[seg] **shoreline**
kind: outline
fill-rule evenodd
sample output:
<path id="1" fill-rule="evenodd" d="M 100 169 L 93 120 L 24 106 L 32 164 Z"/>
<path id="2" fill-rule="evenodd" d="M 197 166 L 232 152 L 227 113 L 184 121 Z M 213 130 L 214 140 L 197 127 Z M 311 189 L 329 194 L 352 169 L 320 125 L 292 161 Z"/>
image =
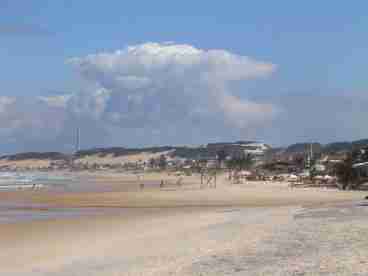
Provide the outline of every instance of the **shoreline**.
<path id="1" fill-rule="evenodd" d="M 272 183 L 250 182 L 239 185 L 230 185 L 223 177 L 219 177 L 217 189 L 199 189 L 199 178 L 190 177 L 185 178 L 181 187 L 169 186 L 161 189 L 153 187 L 141 190 L 127 191 L 123 185 L 131 183 L 132 176 L 104 174 L 101 178 L 95 178 L 94 187 L 101 188 L 100 192 L 92 191 L 32 191 L 0 192 L 1 208 L 12 202 L 14 211 L 29 215 L 40 213 L 45 219 L 22 220 L 0 224 L 0 243 L 3 249 L 0 253 L 0 274 L 22 276 L 54 275 L 99 276 L 126 275 L 177 276 L 201 275 L 294 275 L 294 268 L 280 263 L 292 263 L 297 257 L 302 258 L 299 263 L 313 263 L 315 256 L 310 254 L 310 248 L 321 251 L 320 243 L 330 239 L 325 254 L 328 262 L 334 259 L 328 252 L 337 252 L 343 261 L 344 252 L 333 248 L 335 241 L 345 243 L 343 233 L 354 234 L 353 239 L 347 246 L 353 246 L 360 254 L 364 254 L 361 237 L 368 235 L 367 207 L 358 207 L 366 192 L 352 191 L 343 191 L 315 188 L 289 188 L 287 183 Z M 298 246 L 305 246 L 306 255 L 298 256 Z M 358 264 L 346 265 L 347 271 L 359 268 Z M 156 181 L 164 176 L 157 175 L 146 181 Z M 355 262 L 360 260 L 358 255 L 350 259 Z M 314 272 L 320 268 L 304 267 Z M 344 230 L 346 225 L 350 225 L 349 233 Z M 332 271 L 336 272 L 338 268 L 332 266 Z M 355 232 L 364 234 L 355 237 Z M 272 271 L 282 271 L 277 274 Z"/>
<path id="2" fill-rule="evenodd" d="M 108 208 L 152 208 L 201 207 L 205 206 L 212 207 L 220 206 L 249 207 L 285 206 L 292 205 L 337 202 L 353 200 L 363 200 L 367 191 L 351 191 L 329 190 L 317 188 L 281 190 L 277 192 L 268 189 L 268 187 L 263 187 L 259 189 L 246 187 L 231 187 L 226 188 L 208 189 L 181 189 L 163 190 L 149 189 L 142 191 L 110 192 L 51 192 L 47 191 L 29 192 L 0 192 L 0 199 L 4 202 L 18 202 L 24 205 L 41 205 L 51 208 L 63 208 L 61 207 L 76 208 L 101 207 Z"/>
<path id="3" fill-rule="evenodd" d="M 274 182 L 268 183 L 256 181 L 249 181 L 244 184 L 229 184 L 225 175 L 218 176 L 218 185 L 216 189 L 210 188 L 200 188 L 200 178 L 197 176 L 183 177 L 183 183 L 180 187 L 173 184 L 177 178 L 163 173 L 146 174 L 140 179 L 131 174 L 106 173 L 102 174 L 80 173 L 73 176 L 80 180 L 80 184 L 70 190 L 55 189 L 30 191 L 0 191 L 0 199 L 2 206 L 10 208 L 14 211 L 34 212 L 46 212 L 55 210 L 72 209 L 78 210 L 89 209 L 123 209 L 156 208 L 178 209 L 193 208 L 240 207 L 244 208 L 257 207 L 277 207 L 301 205 L 318 205 L 326 203 L 336 203 L 362 200 L 365 192 L 357 191 L 344 191 L 332 189 L 316 188 L 290 188 L 287 182 Z M 159 184 L 162 179 L 172 184 L 160 188 Z M 139 188 L 140 183 L 148 183 L 143 190 Z"/>

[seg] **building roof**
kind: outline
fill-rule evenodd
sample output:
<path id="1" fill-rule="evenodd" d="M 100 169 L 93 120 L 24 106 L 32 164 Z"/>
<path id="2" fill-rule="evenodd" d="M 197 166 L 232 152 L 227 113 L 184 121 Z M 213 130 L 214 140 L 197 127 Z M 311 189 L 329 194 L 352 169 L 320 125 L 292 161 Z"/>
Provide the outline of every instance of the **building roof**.
<path id="1" fill-rule="evenodd" d="M 368 167 L 368 162 L 361 162 L 363 163 L 359 163 L 353 164 L 353 166 L 351 167 L 355 168 Z"/>

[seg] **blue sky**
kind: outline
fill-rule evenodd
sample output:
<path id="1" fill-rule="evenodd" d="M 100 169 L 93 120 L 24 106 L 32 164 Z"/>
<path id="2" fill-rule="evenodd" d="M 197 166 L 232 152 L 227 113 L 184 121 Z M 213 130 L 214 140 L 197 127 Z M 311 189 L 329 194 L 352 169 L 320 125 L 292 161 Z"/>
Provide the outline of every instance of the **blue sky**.
<path id="1" fill-rule="evenodd" d="M 255 78 L 230 84 L 228 88 L 230 94 L 242 99 L 275 104 L 282 111 L 272 119 L 272 123 L 252 127 L 251 131 L 240 131 L 224 126 L 217 131 L 212 129 L 186 139 L 192 143 L 204 143 L 212 139 L 255 138 L 277 145 L 306 140 L 318 140 L 324 142 L 355 139 L 368 137 L 368 130 L 355 121 L 367 114 L 357 106 L 367 101 L 366 93 L 368 82 L 365 76 L 365 67 L 368 62 L 368 38 L 367 34 L 368 22 L 366 12 L 368 5 L 367 1 L 302 1 L 169 1 L 37 1 L 1 0 L 0 5 L 0 58 L 2 67 L 0 96 L 22 98 L 26 103 L 36 97 L 78 93 L 90 89 L 84 77 L 66 61 L 74 57 L 80 58 L 104 52 L 111 53 L 131 45 L 139 45 L 149 42 L 161 43 L 171 41 L 177 45 L 183 44 L 204 50 L 221 49 L 238 56 L 248 56 L 255 60 L 276 65 L 277 69 L 266 77 Z M 24 149 L 42 149 L 35 139 L 30 142 L 7 131 L 8 144 L 4 148 L 13 150 Z M 163 135 L 153 142 L 143 139 L 138 140 L 133 136 L 127 138 L 121 145 L 146 144 L 183 143 L 187 140 Z M 117 140 L 106 138 L 88 142 L 86 146 L 120 144 Z M 353 122 L 340 131 L 341 123 L 334 117 L 326 114 L 345 114 L 346 123 Z M 124 132 L 125 126 L 113 125 L 106 136 L 115 136 Z M 311 109 L 316 112 L 312 116 L 300 116 L 299 112 L 304 113 Z M 53 137 L 49 147 L 60 144 L 61 139 Z M 311 102 L 311 106 L 308 110 L 303 102 Z M 311 127 L 304 129 L 301 124 Z"/>

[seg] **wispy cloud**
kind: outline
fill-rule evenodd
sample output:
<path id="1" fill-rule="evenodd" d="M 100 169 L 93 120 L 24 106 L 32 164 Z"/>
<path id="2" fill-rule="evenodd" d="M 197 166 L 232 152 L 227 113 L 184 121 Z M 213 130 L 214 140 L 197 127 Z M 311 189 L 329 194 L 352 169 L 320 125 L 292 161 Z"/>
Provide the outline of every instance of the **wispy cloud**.
<path id="1" fill-rule="evenodd" d="M 53 35 L 53 33 L 46 28 L 37 25 L 17 24 L 13 24 L 1 25 L 0 23 L 0 36 L 37 36 L 41 37 Z"/>

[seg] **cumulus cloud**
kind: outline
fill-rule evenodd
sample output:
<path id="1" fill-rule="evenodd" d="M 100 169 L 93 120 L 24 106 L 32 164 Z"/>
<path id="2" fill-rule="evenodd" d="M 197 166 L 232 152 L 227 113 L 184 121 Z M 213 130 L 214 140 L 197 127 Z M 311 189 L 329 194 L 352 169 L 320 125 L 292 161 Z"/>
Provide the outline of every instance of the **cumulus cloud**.
<path id="1" fill-rule="evenodd" d="M 239 55 L 223 50 L 205 50 L 196 48 L 190 45 L 181 45 L 170 43 L 146 43 L 111 52 L 99 53 L 67 60 L 67 64 L 71 65 L 87 86 L 79 92 L 64 95 L 44 96 L 33 99 L 18 99 L 7 97 L 0 98 L 0 122 L 6 121 L 8 128 L 6 135 L 20 144 L 29 146 L 38 141 L 43 141 L 41 147 L 49 142 L 50 146 L 72 143 L 72 131 L 78 125 L 82 127 L 85 146 L 109 144 L 134 144 L 193 143 L 211 138 L 221 139 L 228 130 L 246 137 L 248 131 L 256 129 L 275 117 L 279 109 L 271 104 L 252 101 L 244 95 L 234 96 L 228 86 L 232 82 L 241 82 L 256 78 L 265 78 L 277 70 L 274 64 Z"/>
<path id="2" fill-rule="evenodd" d="M 189 45 L 147 43 L 108 53 L 102 53 L 71 59 L 67 62 L 72 65 L 83 78 L 110 92 L 110 98 L 103 113 L 106 119 L 110 118 L 112 122 L 127 126 L 141 127 L 143 125 L 158 126 L 169 123 L 174 123 L 182 119 L 192 120 L 197 116 L 213 117 L 227 125 L 245 128 L 250 125 L 271 118 L 276 112 L 276 108 L 269 104 L 263 104 L 241 99 L 232 95 L 228 89 L 228 82 L 237 81 L 269 76 L 277 67 L 271 63 L 261 62 L 245 56 L 239 56 L 223 50 L 202 50 Z M 197 110 L 202 110 L 198 114 Z"/>
<path id="3" fill-rule="evenodd" d="M 223 110 L 226 121 L 235 126 L 239 128 L 245 128 L 251 125 L 260 121 L 266 121 L 273 118 L 277 110 L 274 105 L 270 104 L 259 104 L 246 100 L 241 100 L 231 95 L 223 95 L 222 100 L 219 104 L 219 107 Z"/>
<path id="4" fill-rule="evenodd" d="M 166 144 L 192 144 L 223 140 L 256 139 L 261 138 L 268 142 L 279 144 L 316 140 L 327 142 L 334 140 L 348 140 L 368 137 L 368 132 L 364 126 L 367 113 L 368 96 L 366 92 L 340 94 L 318 95 L 311 93 L 307 95 L 279 95 L 267 94 L 267 99 L 258 94 L 257 101 L 247 95 L 255 96 L 255 92 L 233 93 L 232 87 L 247 87 L 248 80 L 268 78 L 277 68 L 274 64 L 239 55 L 223 50 L 202 50 L 189 45 L 181 45 L 170 43 L 146 43 L 132 46 L 112 52 L 100 53 L 68 59 L 67 63 L 72 67 L 81 79 L 81 90 L 70 93 L 33 97 L 0 96 L 0 136 L 2 142 L 0 150 L 7 152 L 37 150 L 57 150 L 70 151 L 74 149 L 75 130 L 77 126 L 82 128 L 82 147 L 116 145 L 132 146 Z"/>
<path id="5" fill-rule="evenodd" d="M 95 120 L 99 120 L 105 111 L 108 101 L 110 98 L 110 91 L 103 88 L 99 88 L 101 89 L 97 89 L 90 91 L 84 91 L 76 94 L 69 99 L 67 107 L 68 111 L 73 114 L 77 117 L 88 117 Z"/>

